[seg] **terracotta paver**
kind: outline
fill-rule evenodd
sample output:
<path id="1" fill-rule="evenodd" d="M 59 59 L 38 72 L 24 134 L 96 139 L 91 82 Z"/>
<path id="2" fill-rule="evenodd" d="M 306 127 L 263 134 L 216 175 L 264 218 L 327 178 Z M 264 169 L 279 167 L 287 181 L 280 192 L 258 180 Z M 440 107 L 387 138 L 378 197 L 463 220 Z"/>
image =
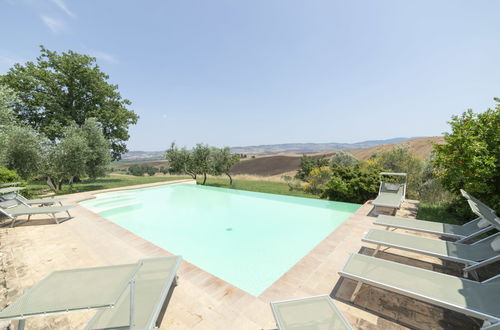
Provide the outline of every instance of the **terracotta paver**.
<path id="1" fill-rule="evenodd" d="M 344 298 L 352 288 L 352 283 L 339 279 L 338 273 L 350 253 L 368 253 L 370 247 L 364 249 L 361 240 L 364 234 L 372 225 L 374 218 L 369 216 L 372 206 L 368 202 L 355 213 L 257 298 L 185 261 L 178 272 L 179 284 L 175 289 L 161 326 L 162 329 L 274 329 L 275 324 L 269 305 L 270 301 L 329 293 L 333 296 L 351 324 L 358 329 L 373 329 L 378 328 L 403 329 L 407 326 L 416 327 L 421 324 L 439 328 L 440 320 L 447 316 L 444 310 L 425 304 L 408 302 L 403 306 L 411 306 L 409 311 L 398 307 L 393 302 L 401 302 L 401 296 L 377 291 L 375 295 L 370 289 L 363 288 L 368 294 L 359 294 L 355 305 L 346 302 Z M 0 251 L 4 256 L 6 272 L 7 298 L 3 305 L 16 299 L 24 291 L 55 270 L 110 265 L 136 262 L 137 259 L 171 254 L 79 205 L 71 211 L 74 218 L 58 225 L 50 221 L 34 220 L 8 229 L 8 223 L 0 229 Z M 86 312 L 28 319 L 27 329 L 80 329 L 92 316 L 93 312 Z M 92 197 L 92 192 L 71 194 L 66 204 L 73 204 Z M 405 216 L 414 216 L 417 202 L 408 200 L 403 210 Z M 440 260 L 424 259 L 419 262 L 440 264 Z M 143 187 L 176 183 L 166 182 L 139 186 Z M 380 310 L 373 311 L 373 305 L 377 305 Z M 413 310 L 418 307 L 418 314 Z"/>

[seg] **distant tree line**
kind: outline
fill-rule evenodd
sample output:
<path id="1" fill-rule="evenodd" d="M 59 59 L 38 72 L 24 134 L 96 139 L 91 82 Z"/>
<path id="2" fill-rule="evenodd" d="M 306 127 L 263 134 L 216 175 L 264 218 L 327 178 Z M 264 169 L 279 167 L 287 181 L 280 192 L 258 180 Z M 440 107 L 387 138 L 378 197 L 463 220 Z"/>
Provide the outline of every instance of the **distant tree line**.
<path id="1" fill-rule="evenodd" d="M 219 148 L 211 147 L 205 144 L 198 143 L 191 151 L 184 147 L 180 148 L 173 142 L 170 147 L 165 153 L 165 157 L 168 161 L 169 165 L 169 172 L 173 174 L 185 174 L 190 175 L 193 179 L 197 179 L 199 175 L 203 177 L 202 185 L 206 183 L 207 175 L 215 175 L 213 176 L 227 175 L 232 185 L 233 180 L 230 171 L 233 166 L 240 161 L 240 154 L 231 154 L 229 147 Z"/>

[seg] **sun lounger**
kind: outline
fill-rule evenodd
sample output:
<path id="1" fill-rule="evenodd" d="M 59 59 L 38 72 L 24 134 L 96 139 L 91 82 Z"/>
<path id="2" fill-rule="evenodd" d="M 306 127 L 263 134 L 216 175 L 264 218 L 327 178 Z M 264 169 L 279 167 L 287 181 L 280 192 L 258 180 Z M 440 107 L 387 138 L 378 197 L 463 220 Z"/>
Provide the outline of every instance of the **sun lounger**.
<path id="1" fill-rule="evenodd" d="M 455 262 L 461 263 L 465 265 L 464 272 L 466 276 L 470 271 L 477 278 L 475 271 L 479 268 L 500 260 L 500 249 L 496 249 L 496 245 L 500 245 L 500 232 L 469 245 L 424 237 L 383 230 L 371 229 L 361 241 L 377 245 L 374 255 L 379 251 L 382 246 L 413 252 Z"/>
<path id="2" fill-rule="evenodd" d="M 389 208 L 394 210 L 399 209 L 401 205 L 405 200 L 406 188 L 406 183 L 393 183 L 381 181 L 380 183 L 378 195 L 375 200 L 371 201 L 373 206 L 374 204 L 376 213 L 379 208 Z M 382 176 L 386 175 L 389 176 L 404 176 L 406 179 L 406 173 L 395 173 L 383 172 L 379 174 Z"/>
<path id="3" fill-rule="evenodd" d="M 464 190 L 462 189 L 460 189 L 460 191 L 463 197 L 473 202 L 478 205 L 482 206 L 485 210 L 487 210 L 496 215 L 496 211 L 491 208 Z"/>
<path id="4" fill-rule="evenodd" d="M 11 186 L 15 186 L 20 184 L 20 182 L 11 182 L 9 183 L 4 183 L 0 184 L 0 188 L 8 187 Z"/>
<path id="5" fill-rule="evenodd" d="M 124 327 L 128 327 L 131 323 L 130 319 L 132 311 L 134 328 L 141 329 L 152 329 L 160 325 L 162 315 L 162 309 L 168 301 L 176 284 L 176 273 L 182 260 L 180 256 L 166 257 L 143 260 L 143 264 L 136 276 L 135 281 L 135 307 L 132 309 L 130 305 L 131 298 L 130 291 L 125 292 L 120 299 L 112 309 L 101 309 L 87 325 L 84 329 L 114 329 Z"/>
<path id="6" fill-rule="evenodd" d="M 0 195 L 0 200 L 4 200 L 5 201 L 9 200 L 14 199 L 27 206 L 39 205 L 40 206 L 49 206 L 58 203 L 62 206 L 62 201 L 66 200 L 66 198 L 54 198 L 32 199 L 28 199 L 20 194 L 18 193 L 11 193 L 1 196 Z"/>
<path id="7" fill-rule="evenodd" d="M 143 329 L 152 329 L 159 316 L 165 301 L 175 282 L 176 273 L 182 260 L 180 256 L 165 257 L 140 260 L 138 263 L 103 267 L 67 270 L 53 272 L 0 312 L 0 319 L 12 320 L 19 319 L 20 324 L 19 328 L 23 328 L 26 318 L 81 310 L 100 309 L 87 326 L 88 329 L 115 329 L 119 327 Z"/>
<path id="8" fill-rule="evenodd" d="M 10 186 L 8 187 L 0 188 L 0 196 L 1 196 L 17 192 L 26 188 L 22 187 L 14 187 Z"/>
<path id="9" fill-rule="evenodd" d="M 364 255 L 352 254 L 339 274 L 344 277 L 357 281 L 358 284 L 351 297 L 352 302 L 358 294 L 363 283 L 391 291 L 470 316 L 484 320 L 483 329 L 492 329 L 498 326 L 500 321 L 500 275 L 482 282 L 474 281 L 436 272 Z"/>
<path id="10" fill-rule="evenodd" d="M 276 322 L 278 329 L 282 330 L 293 329 L 353 329 L 345 319 L 332 300 L 327 294 L 319 296 L 290 300 L 271 302 L 271 306 Z"/>
<path id="11" fill-rule="evenodd" d="M 12 220 L 10 226 L 13 227 L 19 216 L 28 215 L 28 222 L 32 215 L 38 215 L 43 214 L 50 215 L 58 225 L 62 221 L 69 219 L 71 216 L 68 210 L 75 207 L 71 205 L 61 206 L 31 207 L 23 205 L 19 205 L 17 201 L 10 200 L 8 201 L 0 202 L 0 213 L 6 216 Z M 62 219 L 57 218 L 56 213 L 66 212 L 69 217 Z"/>
<path id="12" fill-rule="evenodd" d="M 467 241 L 477 236 L 487 232 L 493 229 L 491 223 L 481 218 L 475 219 L 463 225 L 456 225 L 430 221 L 405 218 L 385 215 L 379 215 L 374 223 L 376 225 L 384 226 L 388 228 L 411 230 L 411 231 L 422 232 L 453 238 L 462 243 Z"/>

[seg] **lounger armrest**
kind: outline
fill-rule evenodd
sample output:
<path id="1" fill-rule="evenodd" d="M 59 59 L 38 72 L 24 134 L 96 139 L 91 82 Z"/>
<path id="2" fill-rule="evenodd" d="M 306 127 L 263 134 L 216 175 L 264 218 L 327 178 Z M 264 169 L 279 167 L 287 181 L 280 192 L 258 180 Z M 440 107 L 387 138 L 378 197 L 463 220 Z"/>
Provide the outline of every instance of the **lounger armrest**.
<path id="1" fill-rule="evenodd" d="M 456 241 L 458 243 L 463 243 L 470 240 L 471 239 L 476 237 L 477 236 L 481 235 L 490 231 L 495 228 L 491 225 L 473 233 L 468 236 L 462 238 Z"/>
<path id="2" fill-rule="evenodd" d="M 500 261 L 500 254 L 495 256 L 478 263 L 476 263 L 467 267 L 463 268 L 464 272 L 469 272 L 485 266 L 492 263 L 499 261 Z"/>

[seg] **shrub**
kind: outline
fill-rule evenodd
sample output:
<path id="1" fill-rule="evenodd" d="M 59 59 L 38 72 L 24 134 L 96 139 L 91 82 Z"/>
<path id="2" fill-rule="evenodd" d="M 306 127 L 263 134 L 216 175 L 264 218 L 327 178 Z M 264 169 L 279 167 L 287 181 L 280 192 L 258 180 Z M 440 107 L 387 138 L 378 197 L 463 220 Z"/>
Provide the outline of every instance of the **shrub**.
<path id="1" fill-rule="evenodd" d="M 146 168 L 146 173 L 150 176 L 154 176 L 158 171 L 159 170 L 155 167 L 147 165 Z"/>
<path id="2" fill-rule="evenodd" d="M 133 164 L 135 165 L 131 165 L 128 169 L 128 171 L 131 175 L 138 176 L 144 176 L 144 174 L 148 174 L 150 176 L 154 176 L 159 170 L 155 167 L 150 165 L 144 164 Z"/>
<path id="3" fill-rule="evenodd" d="M 301 158 L 299 169 L 296 175 L 296 178 L 306 181 L 307 177 L 314 168 L 320 168 L 318 167 L 328 166 L 329 162 L 330 161 L 326 158 L 322 157 L 313 157 L 305 155 L 304 154 Z"/>
<path id="4" fill-rule="evenodd" d="M 19 176 L 15 171 L 7 169 L 8 168 L 2 167 L 0 165 L 0 184 L 3 183 L 7 183 L 14 182 L 19 180 Z"/>
<path id="5" fill-rule="evenodd" d="M 323 189 L 321 197 L 332 200 L 364 204 L 368 200 L 373 198 L 377 195 L 379 183 L 379 169 L 371 169 L 357 165 L 349 167 L 332 164 L 332 176 Z"/>
<path id="6" fill-rule="evenodd" d="M 319 195 L 323 192 L 324 186 L 330 179 L 332 175 L 332 171 L 330 167 L 326 166 L 321 167 L 312 169 L 307 178 L 307 182 L 304 186 L 304 191 L 310 193 L 314 194 Z"/>
<path id="7" fill-rule="evenodd" d="M 415 158 L 406 145 L 401 147 L 397 147 L 381 153 L 375 154 L 371 159 L 371 164 L 384 170 L 384 171 L 397 172 L 403 172 L 408 174 L 407 179 L 407 197 L 415 199 L 420 199 L 420 188 L 422 181 L 422 174 L 424 167 L 424 163 L 421 159 Z"/>

